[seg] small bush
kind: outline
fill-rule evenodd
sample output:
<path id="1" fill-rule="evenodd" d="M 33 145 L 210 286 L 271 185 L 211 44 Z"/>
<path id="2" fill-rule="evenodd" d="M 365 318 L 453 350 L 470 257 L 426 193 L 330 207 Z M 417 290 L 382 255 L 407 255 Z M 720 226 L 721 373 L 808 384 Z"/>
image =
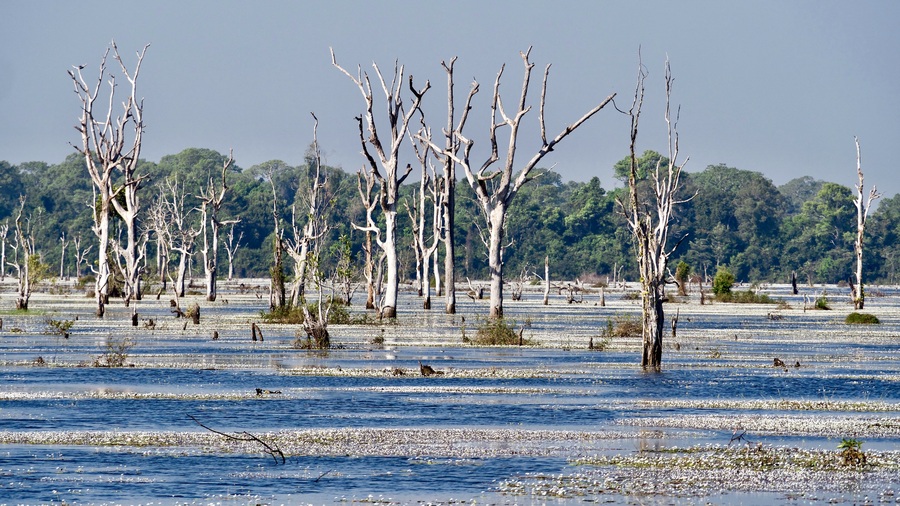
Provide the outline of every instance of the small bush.
<path id="1" fill-rule="evenodd" d="M 130 351 L 134 346 L 133 340 L 129 338 L 118 339 L 108 336 L 107 338 L 104 352 L 94 360 L 93 367 L 121 367 L 125 366 Z"/>
<path id="2" fill-rule="evenodd" d="M 866 464 L 866 455 L 861 449 L 863 442 L 852 438 L 848 439 L 844 437 L 838 447 L 845 466 L 860 466 Z"/>
<path id="3" fill-rule="evenodd" d="M 676 266 L 675 278 L 678 285 L 678 294 L 682 296 L 687 296 L 687 286 L 691 272 L 691 266 L 682 260 Z"/>
<path id="4" fill-rule="evenodd" d="M 47 333 L 68 337 L 69 335 L 69 331 L 74 324 L 74 320 L 56 320 L 48 318 L 44 321 L 47 326 Z"/>
<path id="5" fill-rule="evenodd" d="M 96 277 L 93 275 L 84 275 L 86 276 L 79 277 L 76 282 L 74 286 L 78 289 L 82 289 L 86 288 L 89 284 L 93 286 L 96 282 Z"/>
<path id="6" fill-rule="evenodd" d="M 331 306 L 328 317 L 328 324 L 374 324 L 376 320 L 367 314 L 364 314 L 357 318 L 353 318 L 346 304 L 335 298 L 336 299 L 332 299 Z M 302 307 L 298 305 L 289 307 L 276 308 L 268 312 L 264 311 L 261 314 L 262 319 L 267 323 L 296 324 L 303 324 L 305 319 Z M 317 302 L 311 302 L 307 304 L 307 308 L 310 314 L 318 314 Z"/>
<path id="7" fill-rule="evenodd" d="M 472 342 L 477 345 L 492 346 L 513 346 L 523 344 L 534 344 L 530 341 L 523 338 L 524 328 L 520 328 L 517 333 L 514 321 L 501 318 L 489 318 L 480 325 Z"/>
<path id="8" fill-rule="evenodd" d="M 293 324 L 303 324 L 304 318 L 302 308 L 298 306 L 284 306 L 274 308 L 269 311 L 261 311 L 261 317 L 265 323 Z"/>
<path id="9" fill-rule="evenodd" d="M 732 303 L 745 303 L 768 304 L 781 304 L 784 302 L 780 299 L 774 299 L 767 294 L 760 293 L 756 293 L 751 290 L 746 291 L 726 292 L 727 293 L 717 294 L 716 299 L 721 302 Z"/>
<path id="10" fill-rule="evenodd" d="M 727 267 L 720 267 L 715 276 L 713 282 L 713 292 L 717 297 L 723 294 L 731 293 L 732 288 L 735 282 L 735 276 Z"/>
<path id="11" fill-rule="evenodd" d="M 643 324 L 640 318 L 635 315 L 618 315 L 613 318 L 607 318 L 607 325 L 602 334 L 604 338 L 638 336 L 642 335 L 643 329 Z"/>
<path id="12" fill-rule="evenodd" d="M 828 301 L 826 294 L 823 293 L 820 297 L 816 299 L 815 304 L 815 308 L 821 310 L 830 310 L 831 308 Z"/>
<path id="13" fill-rule="evenodd" d="M 623 300 L 627 300 L 632 301 L 640 300 L 641 296 L 640 292 L 634 291 L 630 291 L 623 293 L 622 298 Z"/>
<path id="14" fill-rule="evenodd" d="M 846 317 L 845 322 L 847 324 L 880 324 L 880 320 L 876 316 L 871 314 L 865 313 L 852 312 Z"/>

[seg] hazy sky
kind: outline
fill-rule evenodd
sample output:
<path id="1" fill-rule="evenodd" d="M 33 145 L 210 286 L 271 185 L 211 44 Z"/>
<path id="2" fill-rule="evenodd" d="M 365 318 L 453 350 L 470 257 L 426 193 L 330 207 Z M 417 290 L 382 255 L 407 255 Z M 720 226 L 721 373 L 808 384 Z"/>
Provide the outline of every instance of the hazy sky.
<path id="1" fill-rule="evenodd" d="M 663 69 L 668 55 L 675 78 L 673 103 L 681 106 L 681 154 L 691 157 L 686 170 L 694 172 L 716 163 L 764 173 L 778 185 L 805 174 L 851 186 L 855 183 L 855 134 L 860 138 L 867 184 L 876 183 L 888 197 L 900 191 L 892 153 L 900 137 L 900 2 L 892 1 L 608 1 L 327 1 L 43 1 L 5 0 L 0 8 L 0 160 L 60 162 L 72 151 L 79 105 L 66 70 L 83 63 L 89 81 L 94 80 L 103 51 L 114 38 L 129 67 L 134 65 L 136 51 L 149 42 L 138 91 L 144 99 L 146 129 L 142 157 L 153 161 L 188 147 L 210 148 L 225 153 L 232 147 L 238 164 L 245 168 L 273 158 L 298 165 L 312 137 L 311 111 L 320 118 L 319 141 L 329 163 L 353 172 L 363 165 L 354 118 L 364 107 L 356 86 L 330 64 L 329 46 L 345 68 L 371 70 L 374 61 L 388 74 L 397 58 L 420 85 L 427 78 L 433 84 L 425 99 L 431 122 L 445 124 L 446 79 L 439 62 L 457 55 L 457 95 L 464 96 L 473 77 L 483 85 L 466 131 L 481 147 L 486 143 L 491 85 L 503 62 L 506 103 L 512 104 L 521 86 L 522 64 L 519 52 L 533 45 L 531 57 L 536 66 L 532 98 L 537 99 L 542 68 L 552 62 L 547 103 L 547 127 L 551 136 L 615 91 L 619 106 L 626 109 L 633 97 L 639 47 L 649 73 L 639 149 L 666 150 Z M 611 187 L 612 165 L 628 153 L 628 119 L 610 106 L 562 143 L 543 165 L 554 165 L 565 179 L 584 180 L 596 175 Z M 521 137 L 522 161 L 534 152 L 536 109 Z"/>

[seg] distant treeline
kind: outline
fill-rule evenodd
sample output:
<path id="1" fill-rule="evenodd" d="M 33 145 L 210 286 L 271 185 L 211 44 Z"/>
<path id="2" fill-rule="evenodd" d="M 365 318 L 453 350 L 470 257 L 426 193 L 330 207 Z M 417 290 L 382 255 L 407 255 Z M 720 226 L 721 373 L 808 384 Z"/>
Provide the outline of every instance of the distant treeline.
<path id="1" fill-rule="evenodd" d="M 673 260 L 687 262 L 695 273 L 713 276 L 718 266 L 728 266 L 740 282 L 787 281 L 795 270 L 801 282 L 832 283 L 848 279 L 853 269 L 856 216 L 852 188 L 803 176 L 778 187 L 761 173 L 719 165 L 685 175 L 682 196 L 688 202 L 677 207 L 673 239 L 684 238 Z M 534 271 L 543 272 L 544 256 L 550 256 L 552 278 L 611 277 L 617 267 L 628 280 L 636 276 L 632 239 L 616 200 L 625 197 L 624 188 L 604 189 L 597 177 L 585 182 L 565 182 L 559 173 L 546 171 L 521 189 L 509 211 L 504 258 L 506 279 Z M 24 214 L 42 257 L 58 275 L 63 233 L 68 241 L 80 235 L 82 244 L 97 244 L 91 228 L 92 185 L 80 154 L 73 154 L 60 163 L 31 162 L 14 165 L 0 160 L 0 223 L 13 221 L 22 194 L 27 197 Z M 235 259 L 235 275 L 243 277 L 267 277 L 272 264 L 273 200 L 271 179 L 276 190 L 280 219 L 289 226 L 294 204 L 299 217 L 303 214 L 302 189 L 308 180 L 309 159 L 297 167 L 275 160 L 245 169 L 236 166 L 228 176 L 229 191 L 221 218 L 241 218 L 233 231 L 242 240 Z M 185 200 L 185 207 L 199 206 L 198 195 L 210 177 L 219 177 L 226 156 L 213 150 L 192 148 L 162 158 L 158 163 L 144 162 L 141 172 L 151 176 L 142 187 L 142 204 L 146 210 L 159 192 L 156 185 L 168 178 L 177 178 L 189 195 Z M 357 262 L 362 265 L 362 233 L 352 229 L 351 224 L 365 221 L 355 174 L 327 166 L 330 202 L 326 215 L 330 228 L 321 257 L 326 264 L 334 257 L 341 236 L 349 236 Z M 882 200 L 866 226 L 865 278 L 873 282 L 895 282 L 897 239 L 900 232 L 900 199 L 896 196 Z M 488 278 L 485 251 L 478 228 L 484 223 L 468 185 L 457 185 L 457 271 L 460 277 Z M 415 266 L 410 220 L 404 215 L 400 221 L 401 272 L 405 279 L 413 279 Z M 649 150 L 640 157 L 641 174 L 645 176 L 662 156 Z M 66 275 L 74 274 L 75 253 L 69 246 L 63 264 Z M 610 169 L 621 182 L 629 162 L 625 160 Z M 411 207 L 418 183 L 412 182 L 403 188 Z M 228 273 L 225 253 L 220 250 L 221 273 Z M 151 234 L 147 250 L 153 267 L 154 241 Z M 202 267 L 194 267 L 194 276 L 202 276 Z M 88 259 L 96 258 L 96 245 Z"/>

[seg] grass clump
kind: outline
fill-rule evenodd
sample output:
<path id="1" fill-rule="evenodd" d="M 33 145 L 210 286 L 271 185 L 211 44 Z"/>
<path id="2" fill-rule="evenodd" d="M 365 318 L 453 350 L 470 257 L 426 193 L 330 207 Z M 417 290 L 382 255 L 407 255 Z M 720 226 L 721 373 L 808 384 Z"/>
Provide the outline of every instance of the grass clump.
<path id="1" fill-rule="evenodd" d="M 847 324 L 880 324 L 880 321 L 875 315 L 867 313 L 852 312 L 846 317 L 845 322 Z"/>
<path id="2" fill-rule="evenodd" d="M 643 330 L 643 325 L 641 319 L 635 315 L 616 315 L 615 317 L 607 319 L 607 324 L 602 333 L 603 338 L 638 336 L 641 335 Z"/>
<path id="3" fill-rule="evenodd" d="M 524 339 L 524 333 L 525 327 L 520 327 L 517 331 L 515 321 L 502 318 L 488 318 L 479 325 L 472 343 L 476 345 L 489 346 L 513 346 L 532 345 L 535 343 L 528 339 Z"/>
<path id="4" fill-rule="evenodd" d="M 273 310 L 261 312 L 261 317 L 265 323 L 295 324 L 304 324 L 304 314 L 302 306 L 297 305 L 271 309 Z M 330 303 L 331 305 L 328 316 L 328 324 L 374 324 L 376 320 L 367 314 L 354 318 L 349 311 L 348 306 L 338 299 L 332 299 Z M 307 308 L 310 314 L 316 314 L 318 310 L 317 302 L 311 302 L 307 304 Z"/>
<path id="5" fill-rule="evenodd" d="M 716 295 L 716 300 L 721 302 L 730 303 L 744 303 L 767 304 L 783 304 L 783 300 L 773 298 L 767 294 L 753 292 L 752 290 L 740 291 L 729 291 L 720 293 Z"/>

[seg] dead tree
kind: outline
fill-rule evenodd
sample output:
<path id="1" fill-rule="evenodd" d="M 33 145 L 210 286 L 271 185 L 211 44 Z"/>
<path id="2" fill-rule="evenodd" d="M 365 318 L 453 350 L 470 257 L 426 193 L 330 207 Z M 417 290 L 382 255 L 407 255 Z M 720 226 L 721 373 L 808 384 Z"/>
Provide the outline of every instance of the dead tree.
<path id="1" fill-rule="evenodd" d="M 858 183 L 856 186 L 857 194 L 855 199 L 855 203 L 857 210 L 857 235 L 855 243 L 856 267 L 854 284 L 852 277 L 850 281 L 852 298 L 856 310 L 860 310 L 864 308 L 865 291 L 863 285 L 863 252 L 865 224 L 873 201 L 881 197 L 874 184 L 868 194 L 868 198 L 864 201 L 864 176 L 861 167 L 861 163 L 860 148 L 858 138 L 855 138 L 856 149 L 857 153 L 857 165 Z"/>
<path id="2" fill-rule="evenodd" d="M 94 188 L 95 198 L 92 203 L 94 223 L 92 228 L 99 241 L 96 284 L 97 316 L 103 317 L 108 299 L 109 280 L 111 273 L 108 251 L 110 247 L 109 216 L 113 209 L 122 217 L 126 228 L 125 246 L 116 243 L 115 251 L 124 257 L 126 268 L 125 284 L 126 300 L 138 296 L 138 240 L 137 221 L 139 206 L 138 189 L 144 178 L 136 174 L 144 126 L 142 117 L 143 101 L 137 99 L 136 85 L 141 64 L 149 44 L 139 53 L 135 70 L 130 74 L 119 54 L 114 41 L 111 45 L 114 57 L 131 86 L 129 95 L 123 103 L 123 112 L 118 115 L 114 114 L 114 95 L 116 84 L 114 74 L 107 75 L 106 61 L 111 48 L 106 49 L 100 65 L 99 76 L 93 90 L 82 75 L 83 64 L 68 71 L 82 106 L 80 121 L 76 127 L 81 134 L 82 144 L 74 148 L 83 155 Z M 95 111 L 95 104 L 105 80 L 110 88 L 106 106 Z M 131 147 L 126 149 L 126 129 L 132 129 Z M 124 204 L 116 198 L 120 193 L 124 195 Z M 122 178 L 114 181 L 116 171 Z"/>
<path id="3" fill-rule="evenodd" d="M 431 309 L 431 261 L 440 243 L 441 238 L 442 206 L 443 193 L 440 188 L 443 182 L 437 175 L 434 167 L 430 160 L 431 149 L 427 142 L 411 139 L 421 170 L 419 188 L 412 208 L 407 201 L 405 206 L 412 225 L 413 246 L 416 258 L 416 275 L 419 296 L 424 297 L 423 304 L 423 309 Z M 429 199 L 432 203 L 431 210 L 431 237 L 426 241 L 427 210 L 425 205 Z M 439 276 L 435 262 L 435 280 Z M 423 125 L 420 136 L 428 129 Z"/>
<path id="4" fill-rule="evenodd" d="M 76 235 L 72 240 L 75 257 L 75 276 L 77 280 L 82 276 L 81 265 L 87 262 L 86 258 L 93 245 L 89 243 L 83 250 L 81 247 L 81 242 L 82 240 L 80 235 Z"/>
<path id="5" fill-rule="evenodd" d="M 190 226 L 192 209 L 185 210 L 184 201 L 186 195 L 175 180 L 166 180 L 160 188 L 157 202 L 153 207 L 151 213 L 153 221 L 159 223 L 160 231 L 169 251 L 165 258 L 171 258 L 171 252 L 177 253 L 178 259 L 177 276 L 173 281 L 174 285 L 173 289 L 178 296 L 184 296 L 186 286 L 185 281 L 188 265 L 194 253 L 194 242 L 203 230 Z M 163 271 L 167 272 L 167 268 Z"/>
<path id="6" fill-rule="evenodd" d="M 389 85 L 385 80 L 378 66 L 372 64 L 385 96 L 387 108 L 387 125 L 390 138 L 387 146 L 383 143 L 375 119 L 373 90 L 368 73 L 363 73 L 359 68 L 355 77 L 337 63 L 332 49 L 332 64 L 355 83 L 366 103 L 365 128 L 363 116 L 356 117 L 363 154 L 367 162 L 366 177 L 376 179 L 379 186 L 378 199 L 384 223 L 383 231 L 371 213 L 367 213 L 367 223 L 361 226 L 353 224 L 354 229 L 373 232 L 375 241 L 385 254 L 387 274 L 385 300 L 381 310 L 383 317 L 394 318 L 396 314 L 399 279 L 397 248 L 397 204 L 399 188 L 413 169 L 409 163 L 402 175 L 399 171 L 399 151 L 407 132 L 409 121 L 419 108 L 422 98 L 430 87 L 428 80 L 419 91 L 414 87 L 412 75 L 409 76 L 409 90 L 412 95 L 411 104 L 406 108 L 402 96 L 404 67 L 395 62 L 393 77 Z M 368 137 L 363 130 L 368 130 Z"/>
<path id="7" fill-rule="evenodd" d="M 158 188 L 158 194 L 151 205 L 149 213 L 149 226 L 154 236 L 156 248 L 156 253 L 155 257 L 157 278 L 160 284 L 160 290 L 163 291 L 167 290 L 167 284 L 169 276 L 169 254 L 171 250 L 169 239 L 169 228 L 171 225 L 168 220 L 168 208 L 166 202 L 166 194 L 161 184 Z"/>
<path id="8" fill-rule="evenodd" d="M 63 231 L 60 237 L 61 248 L 60 259 L 60 266 L 59 277 L 60 279 L 64 278 L 65 253 L 66 247 L 70 241 L 67 240 L 65 232 Z"/>
<path id="9" fill-rule="evenodd" d="M 457 128 L 461 130 L 469 109 L 465 109 L 458 128 L 455 124 L 455 110 L 453 76 L 453 68 L 457 57 L 453 57 L 449 63 L 442 61 L 442 65 L 447 74 L 448 107 L 447 118 L 447 125 L 444 131 L 445 147 L 441 157 L 443 170 L 442 175 L 444 181 L 442 202 L 443 222 L 442 236 L 444 245 L 444 268 L 446 296 L 445 313 L 450 314 L 456 314 L 455 279 L 455 206 L 456 164 L 454 158 L 445 154 L 458 152 L 459 140 L 453 133 Z"/>
<path id="10" fill-rule="evenodd" d="M 625 113 L 631 118 L 629 197 L 627 202 L 618 202 L 624 211 L 634 241 L 642 288 L 642 326 L 643 344 L 641 366 L 647 369 L 660 370 L 662 357 L 662 339 L 664 328 L 664 303 L 668 260 L 681 241 L 670 248 L 668 244 L 670 227 L 675 206 L 688 200 L 678 200 L 681 173 L 687 159 L 679 165 L 677 161 L 678 156 L 677 111 L 674 120 L 671 115 L 670 102 L 673 81 L 668 60 L 665 67 L 666 101 L 665 117 L 668 135 L 668 162 L 664 168 L 658 162 L 649 182 L 652 189 L 652 194 L 638 190 L 639 181 L 636 148 L 639 121 L 644 95 L 645 68 L 640 62 L 634 99 L 630 110 Z"/>
<path id="11" fill-rule="evenodd" d="M 369 230 L 363 230 L 364 238 L 362 246 L 362 250 L 365 258 L 364 263 L 363 275 L 366 281 L 367 299 L 365 309 L 375 309 L 376 296 L 375 283 L 375 270 L 373 237 L 374 233 Z M 373 193 L 375 184 L 375 178 L 370 178 L 364 170 L 359 170 L 357 174 L 358 190 L 367 218 L 374 213 L 377 202 L 374 197 Z"/>
<path id="12" fill-rule="evenodd" d="M 228 281 L 232 280 L 234 276 L 234 259 L 241 242 L 243 236 L 243 232 L 242 230 L 236 240 L 234 234 L 234 227 L 235 223 L 232 223 L 226 238 L 225 249 L 228 259 L 229 266 L 228 271 Z"/>
<path id="13" fill-rule="evenodd" d="M 285 277 L 283 267 L 283 253 L 284 247 L 283 232 L 280 226 L 280 219 L 277 204 L 277 193 L 274 180 L 274 174 L 269 173 L 268 178 L 272 188 L 273 198 L 273 218 L 274 222 L 273 239 L 273 265 L 270 272 L 270 289 L 269 300 L 270 310 L 284 308 L 286 304 L 286 298 Z"/>
<path id="14" fill-rule="evenodd" d="M 241 219 L 221 220 L 219 214 L 229 188 L 227 184 L 227 171 L 234 164 L 233 149 L 223 163 L 219 185 L 215 186 L 211 175 L 206 186 L 198 196 L 201 201 L 200 211 L 201 215 L 201 234 L 203 238 L 203 245 L 200 251 L 204 259 L 204 269 L 206 281 L 207 301 L 215 301 L 217 297 L 218 255 L 219 241 L 219 231 L 223 226 L 237 224 Z"/>
<path id="15" fill-rule="evenodd" d="M 28 310 L 29 301 L 35 284 L 40 280 L 42 267 L 39 256 L 35 253 L 35 244 L 29 227 L 21 222 L 25 203 L 25 196 L 20 196 L 20 205 L 14 221 L 14 233 L 13 242 L 10 246 L 13 251 L 13 261 L 8 264 L 16 270 L 17 282 L 17 294 L 15 306 L 17 310 Z"/>
<path id="16" fill-rule="evenodd" d="M 7 219 L 0 227 L 0 281 L 5 280 L 7 263 L 6 258 L 6 253 L 7 239 L 9 231 L 9 224 Z"/>
<path id="17" fill-rule="evenodd" d="M 305 304 L 305 294 L 311 253 L 312 255 L 318 240 L 326 234 L 329 229 L 328 223 L 324 216 L 325 208 L 329 199 L 326 190 L 328 182 L 327 175 L 323 173 L 321 165 L 321 154 L 318 146 L 317 133 L 318 121 L 316 115 L 312 114 L 314 123 L 313 134 L 312 155 L 308 169 L 308 177 L 302 190 L 305 206 L 305 222 L 301 229 L 297 223 L 295 206 L 292 206 L 292 239 L 285 239 L 285 250 L 294 261 L 295 273 L 295 279 L 290 298 L 290 305 Z"/>
<path id="18" fill-rule="evenodd" d="M 548 139 L 545 126 L 545 102 L 550 65 L 545 68 L 540 97 L 538 119 L 541 137 L 541 147 L 520 169 L 516 168 L 515 159 L 520 123 L 532 107 L 526 103 L 533 64 L 529 60 L 530 48 L 521 54 L 524 66 L 523 84 L 514 114 L 508 114 L 500 96 L 500 84 L 505 65 L 501 67 L 494 84 L 489 131 L 490 155 L 478 168 L 473 168 L 470 156 L 475 141 L 463 134 L 464 118 L 459 123 L 453 133 L 462 151 L 437 147 L 432 143 L 433 147 L 451 158 L 464 169 L 467 181 L 475 194 L 486 223 L 487 237 L 481 237 L 488 248 L 488 261 L 491 278 L 490 317 L 497 318 L 503 317 L 503 239 L 508 208 L 521 187 L 534 178 L 531 173 L 540 161 L 562 140 L 612 101 L 615 94 L 609 96 L 573 123 L 567 126 L 554 138 Z M 501 160 L 498 146 L 497 131 L 504 127 L 509 129 L 506 153 L 499 168 L 493 168 L 494 164 Z M 472 99 L 480 87 L 475 81 L 465 102 L 464 111 L 470 110 Z"/>

